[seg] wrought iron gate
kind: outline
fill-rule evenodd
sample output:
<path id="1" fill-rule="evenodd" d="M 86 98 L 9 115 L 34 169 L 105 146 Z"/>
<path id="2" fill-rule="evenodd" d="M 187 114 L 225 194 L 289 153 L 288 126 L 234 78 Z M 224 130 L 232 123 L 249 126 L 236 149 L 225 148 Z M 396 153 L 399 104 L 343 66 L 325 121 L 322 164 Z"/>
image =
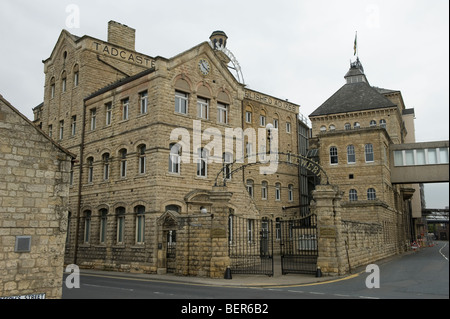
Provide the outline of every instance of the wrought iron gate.
<path id="1" fill-rule="evenodd" d="M 176 231 L 174 230 L 170 230 L 167 232 L 166 261 L 166 269 L 167 273 L 175 273 L 176 269 Z"/>
<path id="2" fill-rule="evenodd" d="M 245 218 L 233 215 L 230 215 L 228 225 L 229 255 L 231 262 L 230 266 L 232 273 L 239 274 L 261 274 L 273 276 L 273 225 L 271 220 L 262 219 L 253 219 Z"/>
<path id="3" fill-rule="evenodd" d="M 277 227 L 278 236 L 280 239 L 281 265 L 282 269 L 282 274 L 292 273 L 313 274 L 317 271 L 317 259 L 318 255 L 317 242 L 317 219 L 316 215 L 310 215 L 300 219 L 280 221 Z"/>

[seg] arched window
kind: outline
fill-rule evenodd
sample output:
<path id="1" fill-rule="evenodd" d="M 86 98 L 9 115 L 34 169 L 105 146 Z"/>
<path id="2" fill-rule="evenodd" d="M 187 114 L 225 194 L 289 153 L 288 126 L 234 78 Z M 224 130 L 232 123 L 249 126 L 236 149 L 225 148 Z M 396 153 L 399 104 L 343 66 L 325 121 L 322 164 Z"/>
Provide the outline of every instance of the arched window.
<path id="1" fill-rule="evenodd" d="M 79 84 L 79 65 L 77 64 L 76 63 L 73 69 L 73 74 L 74 78 L 73 79 L 74 87 L 77 87 Z"/>
<path id="2" fill-rule="evenodd" d="M 141 174 L 145 174 L 146 170 L 146 145 L 142 144 L 138 146 L 138 157 L 139 155 L 138 164 L 138 173 Z"/>
<path id="3" fill-rule="evenodd" d="M 357 191 L 354 189 L 350 189 L 349 194 L 349 201 L 356 201 L 358 200 Z"/>
<path id="4" fill-rule="evenodd" d="M 354 127 L 355 129 L 360 128 L 360 123 L 359 122 L 355 122 L 354 125 Z"/>
<path id="5" fill-rule="evenodd" d="M 323 132 L 327 131 L 326 130 L 326 126 L 324 125 L 320 127 L 320 131 Z"/>
<path id="6" fill-rule="evenodd" d="M 53 76 L 50 81 L 50 98 L 54 98 L 55 96 L 55 79 Z"/>
<path id="7" fill-rule="evenodd" d="M 275 186 L 275 199 L 276 201 L 280 201 L 281 199 L 281 185 L 280 183 L 276 183 Z"/>
<path id="8" fill-rule="evenodd" d="M 294 185 L 290 184 L 288 186 L 288 199 L 291 203 L 294 199 L 294 195 L 293 186 Z"/>
<path id="9" fill-rule="evenodd" d="M 105 181 L 109 180 L 110 168 L 110 155 L 109 153 L 105 153 L 102 155 L 103 169 L 103 180 Z"/>
<path id="10" fill-rule="evenodd" d="M 253 199 L 254 193 L 254 181 L 250 179 L 249 178 L 246 182 L 246 187 L 249 194 Z"/>
<path id="11" fill-rule="evenodd" d="M 92 183 L 93 181 L 93 174 L 94 176 L 93 167 L 94 159 L 93 157 L 89 157 L 88 159 L 87 157 L 88 173 L 88 183 Z"/>
<path id="12" fill-rule="evenodd" d="M 357 162 L 356 161 L 355 153 L 355 149 L 353 145 L 349 145 L 348 147 L 347 145 L 347 160 L 348 164 L 353 163 Z"/>
<path id="13" fill-rule="evenodd" d="M 367 191 L 367 200 L 375 200 L 376 198 L 376 192 L 374 188 L 369 188 Z"/>
<path id="14" fill-rule="evenodd" d="M 84 243 L 89 243 L 90 239 L 91 218 L 91 212 L 92 211 L 88 210 L 84 212 L 84 233 Z"/>
<path id="15" fill-rule="evenodd" d="M 67 72 L 63 71 L 61 79 L 61 86 L 62 92 L 66 92 L 67 86 L 67 78 L 66 73 Z"/>
<path id="16" fill-rule="evenodd" d="M 261 185 L 261 196 L 263 200 L 267 200 L 268 196 L 268 183 L 265 181 L 263 181 Z"/>
<path id="17" fill-rule="evenodd" d="M 121 178 L 125 178 L 126 177 L 127 167 L 127 151 L 126 149 L 122 149 L 119 151 L 120 161 L 120 176 Z"/>
<path id="18" fill-rule="evenodd" d="M 386 120 L 382 119 L 380 121 L 380 127 L 387 129 L 386 128 Z"/>
<path id="19" fill-rule="evenodd" d="M 336 128 L 334 124 L 332 124 L 329 126 L 329 130 L 335 130 Z"/>
<path id="20" fill-rule="evenodd" d="M 371 127 L 375 127 L 377 124 L 375 120 L 371 120 L 370 123 L 369 127 L 370 126 Z"/>
<path id="21" fill-rule="evenodd" d="M 346 130 L 350 130 L 351 128 L 351 124 L 350 123 L 346 123 L 344 126 L 345 131 Z"/>
<path id="22" fill-rule="evenodd" d="M 123 207 L 120 207 L 116 208 L 116 227 L 117 225 L 116 232 L 116 240 L 117 244 L 122 244 L 124 243 L 125 225 L 125 208 Z"/>
<path id="23" fill-rule="evenodd" d="M 100 217 L 100 223 L 99 236 L 99 240 L 100 244 L 104 244 L 106 243 L 107 225 L 107 218 L 108 210 L 105 208 L 101 209 L 100 209 L 99 213 Z"/>
<path id="24" fill-rule="evenodd" d="M 330 148 L 330 164 L 338 164 L 338 154 L 337 147 L 333 147 L 335 146 L 331 147 Z"/>
<path id="25" fill-rule="evenodd" d="M 266 112 L 263 110 L 261 110 L 260 115 L 259 125 L 263 127 L 267 126 L 266 125 Z"/>
<path id="26" fill-rule="evenodd" d="M 145 207 L 141 205 L 137 205 L 134 209 L 136 217 L 136 243 L 144 243 L 145 239 Z"/>
<path id="27" fill-rule="evenodd" d="M 206 177 L 207 175 L 207 169 L 208 157 L 209 153 L 207 149 L 203 148 L 199 148 L 198 150 L 197 169 L 197 176 L 200 177 Z"/>

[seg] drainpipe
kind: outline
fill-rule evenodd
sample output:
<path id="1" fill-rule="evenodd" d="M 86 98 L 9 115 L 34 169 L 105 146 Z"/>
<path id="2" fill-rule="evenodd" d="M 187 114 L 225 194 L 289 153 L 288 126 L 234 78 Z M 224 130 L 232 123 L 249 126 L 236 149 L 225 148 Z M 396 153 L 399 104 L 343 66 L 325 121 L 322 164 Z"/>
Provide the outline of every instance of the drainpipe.
<path id="1" fill-rule="evenodd" d="M 86 104 L 84 99 L 83 104 L 82 129 L 81 135 L 80 150 L 79 182 L 78 188 L 77 209 L 77 213 L 75 241 L 75 249 L 74 253 L 73 264 L 77 264 L 78 249 L 79 243 L 79 232 L 81 213 L 81 204 L 82 182 L 83 173 L 84 157 L 84 148 L 85 136 L 86 114 Z"/>

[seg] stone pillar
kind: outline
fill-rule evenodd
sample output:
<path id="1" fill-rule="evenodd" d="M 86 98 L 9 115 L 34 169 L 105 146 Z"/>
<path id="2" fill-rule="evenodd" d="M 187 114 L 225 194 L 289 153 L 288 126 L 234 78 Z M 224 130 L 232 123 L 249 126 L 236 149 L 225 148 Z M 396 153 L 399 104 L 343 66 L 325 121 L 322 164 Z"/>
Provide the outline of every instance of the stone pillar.
<path id="1" fill-rule="evenodd" d="M 228 253 L 228 221 L 229 211 L 228 204 L 233 194 L 227 190 L 227 187 L 220 187 L 214 186 L 210 195 L 210 199 L 212 203 L 212 221 L 210 233 L 211 239 L 211 249 L 210 272 L 210 278 L 223 278 L 227 267 L 230 265 L 230 259 Z"/>
<path id="2" fill-rule="evenodd" d="M 329 185 L 318 185 L 313 193 L 313 198 L 315 202 L 311 206 L 312 212 L 316 214 L 317 218 L 318 236 L 318 256 L 317 265 L 325 275 L 344 275 L 348 270 L 348 263 L 346 258 L 345 243 L 342 234 L 341 211 L 340 201 L 342 200 L 342 195 L 337 186 Z"/>

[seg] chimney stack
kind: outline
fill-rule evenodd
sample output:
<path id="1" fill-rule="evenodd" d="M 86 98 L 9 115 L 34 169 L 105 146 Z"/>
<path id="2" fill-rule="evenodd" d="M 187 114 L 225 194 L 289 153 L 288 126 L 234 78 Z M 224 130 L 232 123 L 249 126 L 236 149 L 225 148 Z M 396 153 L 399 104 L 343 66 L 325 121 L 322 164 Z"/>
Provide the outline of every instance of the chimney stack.
<path id="1" fill-rule="evenodd" d="M 108 21 L 108 42 L 124 48 L 130 50 L 135 51 L 135 29 L 131 28 L 127 26 L 114 21 Z"/>

